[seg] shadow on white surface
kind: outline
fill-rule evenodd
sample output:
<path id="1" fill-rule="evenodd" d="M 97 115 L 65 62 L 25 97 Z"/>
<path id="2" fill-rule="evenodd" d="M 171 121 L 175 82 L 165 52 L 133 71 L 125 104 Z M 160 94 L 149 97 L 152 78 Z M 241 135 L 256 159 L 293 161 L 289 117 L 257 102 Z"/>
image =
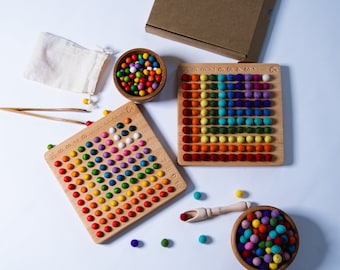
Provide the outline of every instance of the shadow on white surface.
<path id="1" fill-rule="evenodd" d="M 294 214 L 290 216 L 294 221 L 298 229 L 299 235 L 299 249 L 296 257 L 294 261 L 290 266 L 289 269 L 294 270 L 308 269 L 309 270 L 323 269 L 322 264 L 328 252 L 327 247 L 329 246 L 326 240 L 324 232 L 322 232 L 321 228 L 312 220 L 306 217 L 299 215 L 294 215 Z"/>
<path id="2" fill-rule="evenodd" d="M 283 126 L 284 148 L 284 152 L 285 158 L 284 165 L 292 165 L 294 162 L 294 153 L 293 126 L 294 126 L 293 119 L 292 96 L 291 79 L 290 81 L 289 68 L 286 66 L 281 66 L 281 82 L 282 90 L 281 88 L 282 94 Z"/>

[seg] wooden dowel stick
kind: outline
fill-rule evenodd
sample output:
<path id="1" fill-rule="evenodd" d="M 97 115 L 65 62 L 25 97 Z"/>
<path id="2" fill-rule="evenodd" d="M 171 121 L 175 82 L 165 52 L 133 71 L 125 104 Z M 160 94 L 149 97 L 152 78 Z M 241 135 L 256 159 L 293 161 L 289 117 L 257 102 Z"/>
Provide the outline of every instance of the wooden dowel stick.
<path id="1" fill-rule="evenodd" d="M 76 124 L 87 125 L 84 122 L 70 119 L 62 118 L 51 116 L 44 115 L 32 113 L 28 112 L 24 110 L 18 110 L 14 108 L 0 108 L 0 110 L 2 110 L 15 113 L 31 116 L 45 119 L 57 121 L 67 122 Z M 40 111 L 51 111 L 51 109 L 45 110 L 47 109 L 42 108 Z M 59 109 L 53 109 L 53 111 L 62 111 Z M 35 109 L 26 108 L 26 109 L 33 110 Z M 82 109 L 78 109 L 79 111 L 81 110 L 82 112 Z M 84 112 L 89 112 L 85 110 L 84 110 Z M 39 112 L 39 108 L 38 110 Z"/>

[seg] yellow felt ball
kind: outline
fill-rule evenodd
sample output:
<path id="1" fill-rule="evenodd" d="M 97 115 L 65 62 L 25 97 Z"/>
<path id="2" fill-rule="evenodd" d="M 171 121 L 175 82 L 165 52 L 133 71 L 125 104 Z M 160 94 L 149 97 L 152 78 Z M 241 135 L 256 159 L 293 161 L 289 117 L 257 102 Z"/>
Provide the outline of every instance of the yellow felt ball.
<path id="1" fill-rule="evenodd" d="M 205 92 L 201 92 L 200 96 L 202 97 L 200 98 L 206 99 L 204 98 L 208 98 L 208 94 Z"/>
<path id="2" fill-rule="evenodd" d="M 230 143 L 234 143 L 236 141 L 236 137 L 234 136 L 229 136 L 228 139 L 229 144 Z"/>
<path id="3" fill-rule="evenodd" d="M 208 85 L 205 83 L 201 83 L 200 86 L 201 89 L 204 90 L 208 89 Z"/>
<path id="4" fill-rule="evenodd" d="M 273 258 L 274 263 L 280 264 L 282 261 L 282 256 L 279 254 L 275 254 L 274 253 Z"/>
<path id="5" fill-rule="evenodd" d="M 258 135 L 256 136 L 255 137 L 255 142 L 259 143 L 262 142 L 262 137 Z"/>
<path id="6" fill-rule="evenodd" d="M 222 143 L 228 142 L 227 141 L 227 137 L 225 136 L 220 136 L 219 138 L 219 142 Z"/>
<path id="7" fill-rule="evenodd" d="M 118 202 L 115 200 L 113 200 L 109 203 L 112 204 L 110 205 L 114 207 L 118 205 Z"/>
<path id="8" fill-rule="evenodd" d="M 90 104 L 90 99 L 88 98 L 84 98 L 82 101 L 82 103 L 86 105 Z"/>
<path id="9" fill-rule="evenodd" d="M 244 196 L 244 191 L 242 190 L 236 190 L 235 192 L 235 196 L 238 198 L 243 198 Z"/>
<path id="10" fill-rule="evenodd" d="M 266 137 L 265 135 L 264 141 L 267 143 L 271 143 L 272 141 L 272 137 L 268 135 Z"/>
<path id="11" fill-rule="evenodd" d="M 237 142 L 239 143 L 243 143 L 245 140 L 246 139 L 242 136 L 237 136 Z"/>
<path id="12" fill-rule="evenodd" d="M 211 136 L 210 138 L 210 142 L 213 143 L 217 143 L 218 141 L 218 137 L 216 136 Z"/>
<path id="13" fill-rule="evenodd" d="M 205 74 L 201 74 L 200 76 L 200 80 L 203 81 L 207 81 L 208 80 L 208 76 Z"/>
<path id="14" fill-rule="evenodd" d="M 105 111 L 104 109 L 102 113 L 103 115 L 104 116 L 105 116 L 109 114 L 110 112 L 110 111 L 105 109 Z"/>
<path id="15" fill-rule="evenodd" d="M 278 264 L 274 263 L 269 263 L 269 268 L 272 270 L 274 270 L 278 268 Z"/>
<path id="16" fill-rule="evenodd" d="M 103 197 L 99 197 L 101 198 L 98 198 L 98 203 L 102 204 L 103 202 L 104 204 L 105 200 Z"/>
<path id="17" fill-rule="evenodd" d="M 96 189 L 94 190 L 93 191 L 93 195 L 98 196 L 100 193 L 101 192 L 97 189 Z"/>
<path id="18" fill-rule="evenodd" d="M 258 228 L 261 223 L 259 219 L 255 219 L 252 221 L 252 225 L 254 228 Z"/>

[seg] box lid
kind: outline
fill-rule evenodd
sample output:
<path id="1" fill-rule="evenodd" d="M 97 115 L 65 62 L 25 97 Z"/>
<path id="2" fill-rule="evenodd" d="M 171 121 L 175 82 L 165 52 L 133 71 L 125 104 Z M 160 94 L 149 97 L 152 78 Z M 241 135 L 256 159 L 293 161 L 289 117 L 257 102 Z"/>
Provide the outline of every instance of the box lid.
<path id="1" fill-rule="evenodd" d="M 155 0 L 150 15 L 146 24 L 146 31 L 171 39 L 201 48 L 205 49 L 242 61 L 256 62 L 260 53 L 263 42 L 269 22 L 269 12 L 274 6 L 275 0 L 211 0 L 207 1 L 201 0 Z"/>

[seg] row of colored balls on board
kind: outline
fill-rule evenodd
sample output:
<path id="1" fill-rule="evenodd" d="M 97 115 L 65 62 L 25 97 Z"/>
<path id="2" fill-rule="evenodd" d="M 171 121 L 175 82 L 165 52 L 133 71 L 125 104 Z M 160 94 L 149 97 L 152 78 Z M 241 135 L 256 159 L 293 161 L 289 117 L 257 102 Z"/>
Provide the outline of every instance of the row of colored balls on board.
<path id="1" fill-rule="evenodd" d="M 181 84 L 181 88 L 184 90 L 218 90 L 222 91 L 229 90 L 268 90 L 274 87 L 271 84 L 267 83 L 254 83 L 250 82 L 242 83 L 244 82 L 228 83 L 221 82 L 217 83 L 191 83 L 185 82 Z"/>
<path id="2" fill-rule="evenodd" d="M 236 74 L 228 73 L 230 74 L 209 74 L 211 75 L 205 74 L 188 74 L 184 73 L 186 74 L 182 74 L 181 79 L 183 81 L 187 81 L 185 82 L 192 81 L 239 81 L 237 82 L 246 81 L 254 81 L 256 82 L 263 81 L 265 82 L 270 81 L 271 78 L 269 74 L 244 74 L 240 73 Z"/>
<path id="3" fill-rule="evenodd" d="M 230 107 L 243 107 L 250 108 L 254 107 L 255 108 L 269 107 L 273 106 L 271 101 L 267 99 L 263 100 L 262 99 L 250 100 L 236 99 L 238 100 L 229 100 L 211 101 L 203 100 L 200 102 L 187 100 L 183 101 L 183 107 L 192 107 L 196 108 L 199 107 L 203 108 L 212 107 L 212 108 L 217 107 L 223 108 Z"/>
<path id="4" fill-rule="evenodd" d="M 187 153 L 183 154 L 183 160 L 189 162 L 270 162 L 275 161 L 275 156 L 271 154 L 267 153 L 239 153 L 235 152 L 228 154 L 220 153 L 222 154 L 212 153 L 204 153 L 200 152 L 198 153 Z"/>
<path id="5" fill-rule="evenodd" d="M 222 102 L 224 101 L 218 101 L 212 100 L 214 99 L 218 99 L 222 100 L 229 99 L 233 99 L 254 98 L 258 99 L 263 98 L 270 98 L 272 95 L 270 91 L 253 91 L 248 90 L 244 91 L 230 91 L 210 92 L 210 93 L 206 91 L 198 92 L 194 92 L 186 91 L 182 93 L 182 97 L 188 99 L 202 99 L 202 101 L 194 100 L 191 101 L 191 106 L 194 107 L 198 107 L 200 104 L 202 107 L 206 107 L 207 105 L 214 106 L 227 106 Z M 212 99 L 211 101 L 210 102 L 205 99 Z M 218 104 L 215 102 L 219 102 Z M 217 105 L 212 105 L 215 104 Z"/>
<path id="6" fill-rule="evenodd" d="M 194 107 L 190 108 L 191 106 L 186 107 L 185 106 L 181 113 L 185 116 L 189 116 L 206 115 L 215 116 L 219 115 L 224 116 L 222 115 L 227 115 L 227 107 L 231 108 L 235 108 L 246 109 L 270 107 L 272 106 L 272 102 L 271 101 L 267 99 L 263 101 L 259 100 L 252 101 L 254 100 L 248 100 L 244 101 L 240 100 L 235 100 L 237 101 L 232 100 L 228 101 L 228 102 L 227 106 L 217 109 L 209 109 L 205 107 Z M 271 110 L 267 112 L 271 113 Z"/>
<path id="7" fill-rule="evenodd" d="M 227 115 L 230 116 L 269 116 L 273 114 L 272 110 L 267 108 L 262 109 L 260 108 L 254 108 L 256 109 L 249 108 L 243 109 L 245 108 L 236 108 L 238 109 L 232 108 L 223 108 L 223 110 L 219 110 L 213 109 L 209 110 L 205 108 L 201 110 L 194 110 L 184 109 L 182 114 L 190 116 L 191 115 L 196 116 L 200 115 L 201 116 L 218 116 L 216 115 L 223 116 Z"/>
<path id="8" fill-rule="evenodd" d="M 272 152 L 274 147 L 270 144 L 266 144 L 262 145 L 260 144 L 253 146 L 255 145 L 250 145 L 240 144 L 236 145 L 232 144 L 228 145 L 209 145 L 205 144 L 201 145 L 197 144 L 191 145 L 186 145 L 188 144 L 182 146 L 183 152 L 208 153 L 222 152 L 223 153 L 228 152 L 232 153 L 239 152 L 246 152 L 251 153 L 255 152 L 259 153 L 266 152 Z M 222 160 L 227 158 L 227 156 L 222 155 L 217 157 L 210 156 L 209 160 L 213 160 L 215 159 Z M 259 157 L 255 157 L 255 158 L 256 159 L 262 160 L 263 156 L 259 154 Z M 254 157 L 249 157 L 249 160 L 250 159 L 254 158 Z M 231 159 L 234 156 L 230 156 Z M 240 156 L 241 160 L 243 156 Z"/>
<path id="9" fill-rule="evenodd" d="M 244 125 L 251 126 L 255 125 L 257 126 L 268 125 L 272 125 L 273 123 L 273 119 L 269 117 L 259 118 L 250 118 L 252 117 L 246 118 L 245 118 L 241 116 L 236 118 L 234 117 L 227 117 L 229 118 L 222 117 L 218 118 L 216 124 L 221 125 L 227 125 L 231 126 L 238 125 Z M 207 125 L 211 124 L 211 122 L 209 118 L 203 117 L 205 118 L 201 118 L 199 124 L 204 126 Z M 221 112 L 219 111 L 220 116 L 226 116 L 227 112 L 225 111 Z"/>
<path id="10" fill-rule="evenodd" d="M 193 142 L 191 138 L 191 142 L 212 143 L 255 143 L 253 142 L 260 143 L 264 142 L 267 143 L 271 143 L 273 140 L 272 136 L 268 135 L 262 136 L 256 135 L 258 136 L 250 136 L 252 135 L 244 136 L 241 135 L 237 136 L 223 136 L 225 135 L 219 136 L 210 136 L 204 135 L 199 137 L 197 141 L 196 142 L 196 137 L 194 141 Z M 184 142 L 188 142 L 187 140 L 183 140 Z"/>
<path id="11" fill-rule="evenodd" d="M 213 134 L 219 134 L 217 133 L 224 134 L 231 134 L 242 133 L 244 132 L 249 134 L 253 133 L 258 134 L 270 134 L 274 131 L 273 130 L 272 128 L 268 126 L 264 127 L 260 127 L 260 126 L 256 127 L 246 126 L 247 127 L 241 126 L 231 126 L 225 127 L 227 126 L 222 126 L 216 127 L 218 126 L 213 126 L 211 127 L 210 127 L 206 130 L 201 130 L 202 134 L 210 133 Z M 187 134 L 183 140 L 185 142 L 198 142 L 200 141 L 200 137 L 192 136 L 187 136 Z"/>

